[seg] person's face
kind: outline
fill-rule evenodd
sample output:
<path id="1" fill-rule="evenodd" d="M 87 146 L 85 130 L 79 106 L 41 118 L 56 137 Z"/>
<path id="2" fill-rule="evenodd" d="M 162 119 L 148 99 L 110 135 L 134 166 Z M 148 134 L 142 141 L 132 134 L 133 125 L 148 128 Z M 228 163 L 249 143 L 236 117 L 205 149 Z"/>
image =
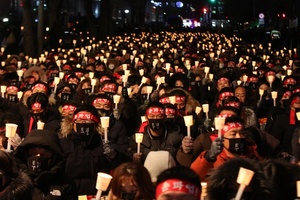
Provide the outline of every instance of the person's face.
<path id="1" fill-rule="evenodd" d="M 37 93 L 42 93 L 47 94 L 47 91 L 43 88 L 39 87 L 35 87 L 32 91 L 32 94 Z"/>
<path id="2" fill-rule="evenodd" d="M 129 177 L 125 177 L 122 182 L 121 185 L 121 192 L 124 193 L 137 193 L 138 191 L 137 185 L 135 184 L 133 179 Z"/>
<path id="3" fill-rule="evenodd" d="M 39 74 L 36 72 L 32 72 L 32 76 L 36 79 L 34 80 L 39 80 Z"/>
<path id="4" fill-rule="evenodd" d="M 51 158 L 53 155 L 54 154 L 50 151 L 46 149 L 39 147 L 32 147 L 34 148 L 30 148 L 28 151 L 28 155 L 31 156 L 39 156 L 45 158 Z"/>
<path id="5" fill-rule="evenodd" d="M 267 86 L 269 85 L 263 84 L 261 85 L 260 85 L 259 89 L 266 90 L 268 90 L 269 87 Z"/>
<path id="6" fill-rule="evenodd" d="M 169 192 L 164 192 L 166 193 L 159 195 L 161 196 L 158 196 L 157 200 L 198 200 L 197 198 L 189 194 L 182 192 L 176 191 L 178 192 L 171 191 Z"/>
<path id="7" fill-rule="evenodd" d="M 64 93 L 71 94 L 71 89 L 68 87 L 64 87 L 62 91 L 57 95 L 60 97 L 61 97 L 61 93 Z"/>
<path id="8" fill-rule="evenodd" d="M 245 138 L 245 135 L 241 134 L 240 131 L 244 128 L 240 127 L 235 127 L 237 128 L 232 128 L 228 131 L 224 133 L 224 147 L 228 149 L 229 147 L 229 140 L 227 139 L 236 138 Z"/>
<path id="9" fill-rule="evenodd" d="M 292 102 L 291 107 L 293 110 L 297 108 L 300 108 L 300 100 L 298 97 L 297 99 L 293 104 Z"/>
<path id="10" fill-rule="evenodd" d="M 244 103 L 246 98 L 246 92 L 245 88 L 239 87 L 238 88 L 237 87 L 235 91 L 235 95 L 240 101 L 240 102 Z"/>
<path id="11" fill-rule="evenodd" d="M 226 80 L 219 80 L 217 83 L 217 87 L 218 91 L 219 91 L 224 88 L 227 87 L 229 87 L 229 82 Z"/>
<path id="12" fill-rule="evenodd" d="M 231 115 L 236 115 L 238 114 L 230 110 L 222 110 L 220 113 L 220 115 L 226 115 L 233 116 Z"/>
<path id="13" fill-rule="evenodd" d="M 165 115 L 164 117 L 164 114 L 148 114 L 147 117 L 147 119 L 164 119 Z"/>
<path id="14" fill-rule="evenodd" d="M 175 87 L 182 87 L 183 88 L 184 87 L 183 83 L 179 80 L 178 79 L 175 83 Z"/>
<path id="15" fill-rule="evenodd" d="M 83 82 L 82 89 L 86 89 L 91 88 L 91 85 L 87 82 L 85 82 L 84 84 Z"/>
<path id="16" fill-rule="evenodd" d="M 3 140 L 1 136 L 0 139 L 0 150 L 5 150 L 5 148 L 3 146 Z"/>
<path id="17" fill-rule="evenodd" d="M 147 87 L 142 87 L 141 92 L 141 94 L 147 94 Z"/>
<path id="18" fill-rule="evenodd" d="M 159 97 L 160 97 L 167 92 L 163 89 L 162 89 L 160 90 L 159 91 Z"/>
<path id="19" fill-rule="evenodd" d="M 76 119 L 73 124 L 73 129 L 76 133 L 77 131 L 76 124 L 85 124 L 83 123 L 88 124 L 92 123 L 95 124 L 95 122 L 89 119 Z M 79 111 L 81 112 L 76 113 L 80 115 L 81 114 L 91 114 L 90 112 L 84 111 Z"/>

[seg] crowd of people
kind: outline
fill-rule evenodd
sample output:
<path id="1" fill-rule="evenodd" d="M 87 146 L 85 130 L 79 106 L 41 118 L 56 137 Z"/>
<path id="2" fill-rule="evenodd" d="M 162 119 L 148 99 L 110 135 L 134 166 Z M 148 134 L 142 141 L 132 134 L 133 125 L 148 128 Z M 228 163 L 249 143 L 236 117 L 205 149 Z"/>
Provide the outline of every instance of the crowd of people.
<path id="1" fill-rule="evenodd" d="M 87 38 L 88 46 L 77 46 L 74 41 L 74 49 L 56 49 L 46 51 L 37 58 L 31 58 L 23 54 L 15 55 L 6 55 L 5 49 L 1 49 L 0 84 L 1 88 L 0 107 L 0 164 L 0 199 L 76 199 L 83 195 L 90 199 L 96 197 L 97 192 L 96 185 L 98 172 L 112 174 L 112 179 L 108 191 L 103 191 L 107 199 L 233 199 L 239 189 L 237 181 L 239 169 L 243 167 L 255 172 L 252 180 L 243 193 L 243 199 L 297 199 L 297 183 L 300 179 L 300 69 L 300 60 L 297 49 L 281 49 L 273 48 L 270 42 L 266 47 L 259 43 L 249 44 L 241 38 L 219 34 L 192 32 L 177 33 L 173 32 L 144 33 L 110 37 L 103 41 Z M 7 133 L 7 124 L 17 124 L 16 136 L 10 137 Z M 217 118 L 224 119 L 220 125 Z"/>

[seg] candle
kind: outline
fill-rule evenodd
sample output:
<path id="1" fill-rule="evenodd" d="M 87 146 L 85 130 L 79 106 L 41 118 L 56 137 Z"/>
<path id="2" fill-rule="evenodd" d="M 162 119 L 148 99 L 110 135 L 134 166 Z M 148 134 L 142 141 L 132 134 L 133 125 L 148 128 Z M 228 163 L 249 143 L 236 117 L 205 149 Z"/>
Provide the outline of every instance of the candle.
<path id="1" fill-rule="evenodd" d="M 237 183 L 241 184 L 240 185 L 240 186 L 236 195 L 235 200 L 240 200 L 244 191 L 245 187 L 248 186 L 253 177 L 254 173 L 254 172 L 248 169 L 241 167 L 240 167 L 237 179 Z"/>
<path id="2" fill-rule="evenodd" d="M 59 72 L 59 78 L 62 80 L 64 77 L 64 72 Z"/>
<path id="3" fill-rule="evenodd" d="M 140 76 L 143 76 L 144 74 L 144 69 L 140 69 L 139 72 Z"/>
<path id="4" fill-rule="evenodd" d="M 275 107 L 276 107 L 276 103 L 277 93 L 278 95 L 277 91 L 272 91 L 271 94 L 273 100 L 274 106 Z"/>
<path id="5" fill-rule="evenodd" d="M 190 137 L 191 137 L 190 128 L 193 124 L 193 116 L 191 115 L 187 115 L 189 116 L 184 116 L 184 121 L 187 128 L 187 136 Z"/>
<path id="6" fill-rule="evenodd" d="M 20 80 L 21 82 L 22 78 L 24 71 L 22 70 L 17 70 L 17 74 L 19 78 L 19 82 Z"/>
<path id="7" fill-rule="evenodd" d="M 109 126 L 109 117 L 100 117 L 101 123 L 102 128 L 104 128 L 104 141 L 107 142 L 108 141 L 107 130 Z"/>
<path id="8" fill-rule="evenodd" d="M 209 109 L 209 104 L 203 104 L 202 107 L 204 113 L 205 111 L 206 115 L 206 119 L 209 119 L 208 115 Z"/>
<path id="9" fill-rule="evenodd" d="M 209 73 L 210 69 L 209 67 L 205 66 L 204 69 L 205 74 L 205 78 L 207 78 L 207 74 Z"/>
<path id="10" fill-rule="evenodd" d="M 147 99 L 149 100 L 151 92 L 152 92 L 153 88 L 152 86 L 146 86 L 147 94 Z"/>
<path id="11" fill-rule="evenodd" d="M 223 137 L 221 135 L 221 131 L 223 128 L 225 123 L 225 119 L 227 118 L 221 117 L 215 117 L 214 119 L 215 127 L 218 131 L 218 136 L 219 138 Z"/>
<path id="12" fill-rule="evenodd" d="M 20 100 L 22 97 L 23 96 L 23 92 L 22 91 L 18 91 L 17 94 L 18 99 Z"/>
<path id="13" fill-rule="evenodd" d="M 6 85 L 1 85 L 0 88 L 1 94 L 4 99 L 4 95 L 6 91 L 7 87 Z"/>
<path id="14" fill-rule="evenodd" d="M 122 64 L 122 67 L 123 71 L 127 70 L 127 64 Z"/>
<path id="15" fill-rule="evenodd" d="M 166 69 L 168 75 L 170 70 L 171 64 L 171 63 L 166 63 Z"/>
<path id="16" fill-rule="evenodd" d="M 137 145 L 137 153 L 140 153 L 140 144 L 142 143 L 143 139 L 143 133 L 135 133 L 135 138 Z"/>
<path id="17" fill-rule="evenodd" d="M 115 105 L 115 109 L 117 109 L 117 106 L 120 100 L 121 96 L 119 95 L 115 95 L 114 94 L 113 99 Z"/>
<path id="18" fill-rule="evenodd" d="M 174 105 L 175 105 L 176 101 L 176 97 L 174 96 L 170 96 L 169 99 L 170 103 Z"/>
<path id="19" fill-rule="evenodd" d="M 5 125 L 5 135 L 8 139 L 7 147 L 7 151 L 10 152 L 11 150 L 11 143 L 10 138 L 11 138 L 15 137 L 17 128 L 18 126 L 17 124 L 7 123 Z"/>
<path id="20" fill-rule="evenodd" d="M 37 125 L 37 129 L 39 130 L 43 130 L 44 126 L 45 123 L 40 121 L 41 120 L 38 120 Z"/>
<path id="21" fill-rule="evenodd" d="M 96 200 L 100 200 L 102 192 L 102 191 L 106 191 L 109 185 L 112 178 L 112 176 L 108 174 L 100 172 L 98 172 L 97 177 L 96 186 L 97 192 L 96 196 Z"/>
<path id="22" fill-rule="evenodd" d="M 213 81 L 214 75 L 215 74 L 209 74 L 209 78 L 212 82 Z"/>
<path id="23" fill-rule="evenodd" d="M 141 84 L 145 84 L 147 80 L 147 78 L 143 76 L 141 82 L 139 86 L 139 88 L 143 85 Z"/>
<path id="24" fill-rule="evenodd" d="M 96 84 L 96 82 L 97 80 L 93 78 L 92 80 L 91 78 L 91 83 L 92 89 L 91 93 L 94 93 L 94 88 Z"/>
<path id="25" fill-rule="evenodd" d="M 237 80 L 237 84 L 238 86 L 241 85 L 242 80 L 241 82 L 241 80 Z"/>
<path id="26" fill-rule="evenodd" d="M 122 80 L 124 88 L 125 87 L 128 80 L 128 76 L 124 75 L 122 75 Z"/>
<path id="27" fill-rule="evenodd" d="M 89 78 L 92 79 L 94 78 L 94 72 L 89 72 Z"/>
<path id="28" fill-rule="evenodd" d="M 296 184 L 297 190 L 296 188 L 297 192 L 297 197 L 300 197 L 300 181 L 297 181 Z"/>
<path id="29" fill-rule="evenodd" d="M 198 116 L 199 115 L 202 109 L 201 107 L 197 106 L 196 107 L 195 112 Z"/>

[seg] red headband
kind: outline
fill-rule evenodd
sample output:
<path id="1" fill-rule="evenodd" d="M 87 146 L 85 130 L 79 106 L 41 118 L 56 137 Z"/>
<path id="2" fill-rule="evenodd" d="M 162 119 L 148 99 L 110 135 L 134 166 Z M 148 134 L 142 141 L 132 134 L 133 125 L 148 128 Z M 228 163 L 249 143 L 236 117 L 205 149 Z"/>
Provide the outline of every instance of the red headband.
<path id="1" fill-rule="evenodd" d="M 201 191 L 200 187 L 189 182 L 177 179 L 169 179 L 159 184 L 156 189 L 156 199 L 162 194 L 169 191 L 172 192 L 172 191 L 177 192 L 181 192 L 192 195 L 193 196 L 197 198 L 195 199 L 200 199 Z"/>
<path id="2" fill-rule="evenodd" d="M 232 114 L 219 114 L 219 117 L 224 118 L 225 118 L 233 116 Z"/>
<path id="3" fill-rule="evenodd" d="M 290 105 L 294 104 L 295 102 L 300 101 L 300 97 L 298 96 L 297 96 L 293 98 Z"/>
<path id="4" fill-rule="evenodd" d="M 227 97 L 233 96 L 235 95 L 231 92 L 224 92 L 219 95 L 219 100 L 222 100 Z"/>
<path id="5" fill-rule="evenodd" d="M 290 84 L 295 85 L 296 83 L 296 82 L 293 78 L 289 78 L 285 80 L 283 84 L 283 85 L 287 85 Z"/>
<path id="6" fill-rule="evenodd" d="M 256 77 L 250 77 L 248 81 L 248 82 L 257 83 L 258 82 L 258 78 Z"/>
<path id="7" fill-rule="evenodd" d="M 292 94 L 291 91 L 287 91 L 283 94 L 282 99 L 289 99 Z"/>
<path id="8" fill-rule="evenodd" d="M 225 106 L 233 107 L 239 109 L 240 107 L 240 103 L 238 102 L 231 102 L 224 105 Z"/>
<path id="9" fill-rule="evenodd" d="M 293 94 L 296 93 L 300 92 L 300 88 L 296 88 L 298 89 L 294 89 L 292 92 Z"/>
<path id="10" fill-rule="evenodd" d="M 74 78 L 69 78 L 68 82 L 71 81 L 78 83 L 79 82 L 78 79 Z"/>
<path id="11" fill-rule="evenodd" d="M 78 119 L 83 120 L 91 120 L 95 122 L 95 123 L 99 123 L 99 119 L 95 116 L 92 114 L 88 112 L 82 113 L 83 112 L 78 112 L 80 113 L 75 114 L 72 120 L 72 122 L 73 122 Z"/>
<path id="12" fill-rule="evenodd" d="M 112 80 L 108 77 L 104 76 L 99 80 L 101 83 L 107 80 Z"/>
<path id="13" fill-rule="evenodd" d="M 159 98 L 159 102 L 163 104 L 167 104 L 170 103 L 169 97 L 165 97 L 160 99 Z"/>
<path id="14" fill-rule="evenodd" d="M 110 107 L 111 103 L 108 99 L 102 98 L 96 98 L 93 102 L 92 104 L 95 108 L 96 104 L 100 103 L 109 104 Z"/>
<path id="15" fill-rule="evenodd" d="M 36 110 L 41 109 L 41 104 L 38 102 L 36 102 L 32 104 L 31 109 L 32 110 Z"/>
<path id="16" fill-rule="evenodd" d="M 178 103 L 185 103 L 186 99 L 186 97 L 184 96 L 176 96 L 175 98 L 175 102 Z"/>
<path id="17" fill-rule="evenodd" d="M 62 111 L 75 111 L 76 109 L 76 107 L 71 105 L 65 105 L 62 107 Z"/>
<path id="18" fill-rule="evenodd" d="M 48 90 L 46 86 L 43 84 L 39 83 L 37 84 L 32 87 L 32 91 L 33 90 L 36 88 L 41 88 L 47 91 L 45 92 L 48 92 Z"/>
<path id="19" fill-rule="evenodd" d="M 117 90 L 117 89 L 116 85 L 112 83 L 113 84 L 106 84 L 102 87 L 102 91 L 109 91 L 110 92 L 111 91 L 116 92 Z"/>
<path id="20" fill-rule="evenodd" d="M 265 73 L 266 76 L 270 76 L 271 75 L 275 76 L 275 72 L 271 71 L 267 71 L 269 72 Z"/>
<path id="21" fill-rule="evenodd" d="M 12 91 L 18 91 L 19 90 L 18 87 L 14 86 L 9 86 L 8 88 L 7 86 L 7 91 L 11 90 Z"/>
<path id="22" fill-rule="evenodd" d="M 175 109 L 169 108 L 165 108 L 165 115 L 175 115 L 176 113 Z"/>
<path id="23" fill-rule="evenodd" d="M 241 123 L 237 122 L 229 122 L 231 123 L 226 123 L 221 131 L 222 136 L 223 135 L 230 130 L 234 128 L 241 128 L 243 125 Z"/>
<path id="24" fill-rule="evenodd" d="M 223 81 L 228 81 L 229 83 L 229 79 L 224 77 L 223 77 L 219 79 L 218 82 Z"/>
<path id="25" fill-rule="evenodd" d="M 163 108 L 159 107 L 151 107 L 146 110 L 146 115 L 153 114 L 165 114 L 165 112 Z"/>
<path id="26" fill-rule="evenodd" d="M 182 68 L 178 68 L 177 71 L 177 72 L 182 73 L 184 73 L 184 70 Z"/>
<path id="27" fill-rule="evenodd" d="M 78 77 L 82 77 L 83 75 L 83 73 L 81 72 L 75 72 L 75 75 Z"/>

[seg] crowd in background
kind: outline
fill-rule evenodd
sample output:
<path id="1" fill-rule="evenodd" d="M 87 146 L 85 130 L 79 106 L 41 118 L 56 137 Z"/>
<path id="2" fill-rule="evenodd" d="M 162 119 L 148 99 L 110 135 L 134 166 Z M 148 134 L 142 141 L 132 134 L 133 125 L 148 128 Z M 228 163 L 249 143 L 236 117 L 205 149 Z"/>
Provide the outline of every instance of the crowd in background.
<path id="1" fill-rule="evenodd" d="M 241 38 L 206 32 L 198 33 L 176 33 L 172 32 L 144 33 L 110 37 L 103 41 L 88 40 L 89 45 L 78 47 L 68 50 L 59 48 L 44 52 L 39 58 L 30 58 L 22 53 L 18 55 L 8 55 L 2 47 L 0 54 L 1 63 L 0 72 L 1 95 L 0 100 L 0 147 L 9 154 L 0 151 L 0 173 L 2 181 L 0 195 L 5 199 L 12 199 L 12 194 L 17 199 L 77 199 L 79 195 L 96 195 L 97 172 L 104 172 L 113 176 L 107 195 L 108 199 L 171 199 L 176 197 L 186 199 L 201 199 L 201 183 L 207 183 L 206 192 L 202 191 L 202 198 L 213 199 L 233 199 L 238 189 L 236 179 L 240 166 L 256 172 L 253 178 L 243 195 L 243 199 L 293 199 L 297 198 L 296 181 L 300 181 L 300 172 L 298 164 L 300 157 L 300 119 L 297 114 L 300 110 L 300 59 L 298 55 L 298 49 L 274 48 L 272 44 L 248 43 Z M 16 137 L 7 137 L 6 131 L 8 123 L 18 125 Z M 223 126 L 219 129 L 214 117 L 224 118 Z M 136 133 L 142 133 L 142 139 L 138 143 Z M 39 123 L 43 123 L 43 129 L 39 128 Z"/>

